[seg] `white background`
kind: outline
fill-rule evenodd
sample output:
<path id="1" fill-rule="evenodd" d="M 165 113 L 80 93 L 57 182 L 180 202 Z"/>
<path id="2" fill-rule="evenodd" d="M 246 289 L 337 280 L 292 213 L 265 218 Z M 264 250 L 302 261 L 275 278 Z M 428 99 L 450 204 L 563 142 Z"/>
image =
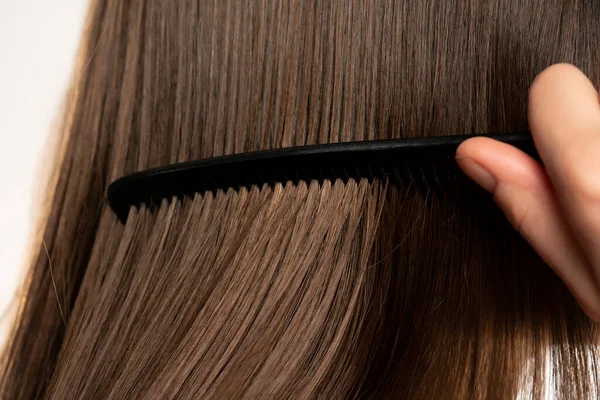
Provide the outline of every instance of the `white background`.
<path id="1" fill-rule="evenodd" d="M 0 260 L 0 344 L 4 340 L 9 323 L 12 300 L 23 273 L 30 239 L 33 235 L 34 218 L 40 205 L 39 176 L 43 177 L 42 155 L 46 158 L 48 137 L 59 116 L 59 112 L 72 76 L 76 53 L 90 0 L 0 0 Z"/>

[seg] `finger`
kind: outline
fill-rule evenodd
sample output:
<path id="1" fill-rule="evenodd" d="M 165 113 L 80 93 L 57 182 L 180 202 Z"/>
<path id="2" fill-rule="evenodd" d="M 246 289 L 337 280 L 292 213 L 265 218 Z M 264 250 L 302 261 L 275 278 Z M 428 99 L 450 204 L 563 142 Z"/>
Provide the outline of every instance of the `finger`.
<path id="1" fill-rule="evenodd" d="M 545 166 L 569 225 L 581 243 L 584 252 L 594 270 L 596 280 L 600 282 L 600 105 L 597 91 L 589 80 L 580 70 L 571 65 L 561 64 L 550 67 L 539 75 L 531 86 L 529 101 L 529 120 L 536 145 Z"/>
<path id="2" fill-rule="evenodd" d="M 543 168 L 534 160 L 526 154 L 510 145 L 487 138 L 473 138 L 464 142 L 457 150 L 457 162 L 464 172 L 483 187 L 494 194 L 494 199 L 504 212 L 511 223 L 567 285 L 585 311 L 594 319 L 600 320 L 600 295 L 594 277 L 586 259 L 570 231 L 569 227 L 563 217 L 552 188 Z"/>

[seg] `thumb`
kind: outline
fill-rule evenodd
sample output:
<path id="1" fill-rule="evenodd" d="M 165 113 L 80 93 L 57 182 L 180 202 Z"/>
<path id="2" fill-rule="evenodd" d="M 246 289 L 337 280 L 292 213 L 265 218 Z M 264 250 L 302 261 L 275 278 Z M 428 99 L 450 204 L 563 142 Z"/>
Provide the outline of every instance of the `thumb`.
<path id="1" fill-rule="evenodd" d="M 514 228 L 523 236 L 545 261 L 561 278 L 569 288 L 587 314 L 600 321 L 600 296 L 591 270 L 563 215 L 549 179 L 541 165 L 522 151 L 507 144 L 489 138 L 479 137 L 468 140 L 461 144 L 457 150 L 456 159 L 459 166 L 465 173 L 485 189 L 492 193 L 496 202 L 501 208 Z"/>

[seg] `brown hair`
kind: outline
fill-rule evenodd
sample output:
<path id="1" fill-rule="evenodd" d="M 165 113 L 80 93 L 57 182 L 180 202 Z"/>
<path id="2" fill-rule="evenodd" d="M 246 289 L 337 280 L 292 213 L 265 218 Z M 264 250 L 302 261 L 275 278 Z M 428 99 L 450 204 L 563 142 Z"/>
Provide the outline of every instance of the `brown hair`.
<path id="1" fill-rule="evenodd" d="M 64 141 L 43 234 L 24 289 L 18 318 L 2 361 L 1 391 L 7 399 L 68 398 L 377 398 L 544 398 L 550 391 L 560 398 L 598 398 L 598 328 L 579 309 L 560 281 L 506 223 L 488 196 L 471 186 L 425 193 L 376 181 L 312 182 L 223 191 L 163 202 L 152 210 L 132 208 L 126 224 L 121 224 L 106 204 L 105 189 L 113 179 L 141 169 L 212 156 L 288 146 L 356 140 L 525 130 L 527 86 L 544 67 L 556 62 L 571 62 L 598 82 L 599 7 L 594 2 L 554 0 L 341 1 L 233 0 L 94 0 L 82 46 L 81 60 L 64 121 Z"/>

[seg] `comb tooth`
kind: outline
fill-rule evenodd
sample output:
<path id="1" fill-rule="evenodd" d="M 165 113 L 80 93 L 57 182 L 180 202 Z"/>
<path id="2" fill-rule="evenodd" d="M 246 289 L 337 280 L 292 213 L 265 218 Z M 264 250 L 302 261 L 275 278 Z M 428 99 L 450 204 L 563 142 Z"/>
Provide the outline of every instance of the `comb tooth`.
<path id="1" fill-rule="evenodd" d="M 389 164 L 387 165 L 386 166 L 386 176 L 392 184 L 396 179 L 396 173 L 394 170 L 394 166 Z"/>
<path id="2" fill-rule="evenodd" d="M 453 192 L 458 189 L 457 183 L 459 183 L 457 180 L 457 171 L 456 167 L 451 161 L 440 163 L 436 163 L 436 168 L 437 186 L 439 193 L 446 192 Z"/>
<path id="3" fill-rule="evenodd" d="M 432 189 L 431 180 L 432 176 L 431 171 L 431 165 L 429 164 L 421 164 L 419 167 L 419 182 L 422 186 L 427 192 L 431 190 Z"/>
<path id="4" fill-rule="evenodd" d="M 273 185 L 277 183 L 272 178 L 271 180 L 270 176 L 268 172 L 265 174 L 264 172 L 260 177 L 260 181 L 268 184 L 269 185 Z"/>
<path id="5" fill-rule="evenodd" d="M 227 185 L 236 191 L 236 192 L 239 191 L 240 183 L 239 184 L 240 180 L 239 177 L 236 175 L 232 175 L 230 179 L 229 180 L 229 185 Z"/>
<path id="6" fill-rule="evenodd" d="M 393 174 L 394 183 L 395 183 L 399 186 L 403 184 L 403 183 L 400 172 L 397 166 L 398 165 L 394 165 L 392 170 Z"/>
<path id="7" fill-rule="evenodd" d="M 441 174 L 442 174 L 446 173 L 445 168 L 445 166 L 436 163 L 431 165 L 432 175 L 432 180 L 434 188 L 434 190 L 438 193 L 442 186 Z"/>
<path id="8" fill-rule="evenodd" d="M 451 164 L 445 163 L 435 163 L 435 175 L 437 179 L 437 183 L 439 186 L 443 186 L 445 182 L 455 181 L 453 177 L 455 171 L 453 169 Z"/>
<path id="9" fill-rule="evenodd" d="M 307 171 L 303 173 L 303 171 L 297 171 L 295 172 L 296 184 L 297 184 L 302 181 L 306 181 L 306 185 L 309 186 L 310 184 L 310 180 L 308 179 L 306 179 L 306 175 L 310 175 L 313 173 Z"/>
<path id="10" fill-rule="evenodd" d="M 327 169 L 323 169 L 323 174 L 324 178 L 332 181 L 332 183 L 334 183 L 336 179 L 335 176 L 335 174 L 333 174 L 331 169 L 329 168 L 325 168 Z"/>
<path id="11" fill-rule="evenodd" d="M 209 190 L 216 198 L 218 190 L 216 186 L 216 182 L 212 179 L 211 179 L 207 188 L 208 192 Z"/>
<path id="12" fill-rule="evenodd" d="M 433 183 L 437 188 L 443 186 L 443 182 L 447 182 L 451 175 L 450 165 L 444 162 L 431 163 L 431 179 Z"/>
<path id="13" fill-rule="evenodd" d="M 406 168 L 408 184 L 410 186 L 414 185 L 416 183 L 418 184 L 420 180 L 419 178 L 420 176 L 420 164 L 416 164 L 410 163 L 411 164 L 407 164 Z"/>
<path id="14" fill-rule="evenodd" d="M 204 195 L 206 195 L 210 190 L 207 186 L 205 181 L 201 181 L 201 184 L 197 187 L 199 187 L 198 191 L 199 191 Z"/>
<path id="15" fill-rule="evenodd" d="M 320 170 L 321 172 L 322 179 L 332 181 L 332 185 L 335 181 L 335 180 L 331 173 L 330 169 L 326 167 L 325 167 Z"/>
<path id="16" fill-rule="evenodd" d="M 310 185 L 310 181 L 307 181 L 304 178 L 300 172 L 296 171 L 294 171 L 294 184 L 297 185 L 302 181 L 306 181 L 306 182 L 306 185 L 308 186 Z"/>
<path id="17" fill-rule="evenodd" d="M 247 176 L 245 180 L 244 185 L 249 188 L 254 184 L 259 188 L 257 189 L 262 190 L 265 182 L 261 182 L 260 180 L 256 180 L 253 182 L 250 176 Z M 266 181 L 267 187 L 272 187 L 272 184 L 267 182 Z"/>
<path id="18" fill-rule="evenodd" d="M 364 177 L 364 173 L 363 169 L 360 165 L 356 165 L 354 169 L 355 173 L 353 177 L 351 178 L 353 178 L 357 181 Z"/>
<path id="19" fill-rule="evenodd" d="M 398 174 L 400 178 L 402 186 L 410 187 L 413 183 L 415 180 L 414 174 L 412 170 L 415 167 L 411 164 L 408 164 L 404 163 L 399 165 L 398 170 Z"/>
<path id="20" fill-rule="evenodd" d="M 379 178 L 383 180 L 385 180 L 386 179 L 388 175 L 386 166 L 382 163 L 379 163 L 377 167 L 377 173 Z"/>
<path id="21" fill-rule="evenodd" d="M 252 185 L 252 181 L 250 175 L 245 175 L 244 178 L 244 183 L 243 181 L 244 186 L 249 187 L 253 186 Z M 257 185 L 259 188 L 263 185 Z"/>
<path id="22" fill-rule="evenodd" d="M 371 183 L 375 178 L 375 176 L 372 169 L 370 165 L 367 165 L 366 170 L 368 179 Z"/>
<path id="23" fill-rule="evenodd" d="M 355 165 L 351 172 L 353 173 L 353 176 L 350 176 L 350 178 L 359 179 L 362 175 L 361 171 L 358 165 Z"/>
<path id="24" fill-rule="evenodd" d="M 278 182 L 280 181 L 277 179 L 273 170 L 269 170 L 268 173 L 267 177 L 268 181 L 273 183 Z M 281 185 L 284 186 L 285 184 L 285 182 L 279 182 L 283 184 Z"/>
<path id="25" fill-rule="evenodd" d="M 343 178 L 345 183 L 349 183 L 348 182 L 350 178 L 348 174 L 348 170 L 345 168 L 342 169 Z"/>

